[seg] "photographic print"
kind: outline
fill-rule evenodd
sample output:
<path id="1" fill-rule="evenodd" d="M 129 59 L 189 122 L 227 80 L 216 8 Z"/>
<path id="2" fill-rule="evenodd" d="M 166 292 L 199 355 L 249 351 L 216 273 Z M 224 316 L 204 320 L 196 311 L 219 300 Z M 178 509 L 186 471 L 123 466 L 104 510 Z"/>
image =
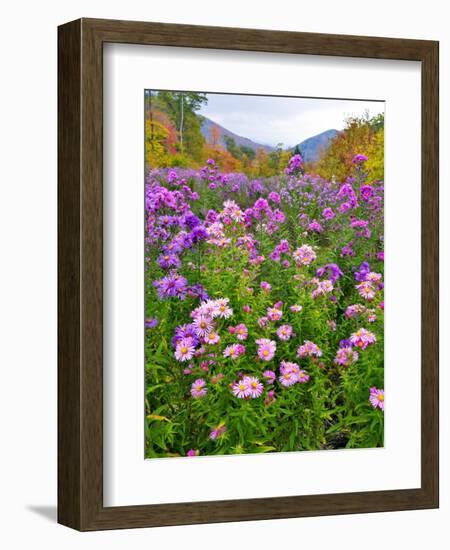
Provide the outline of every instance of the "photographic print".
<path id="1" fill-rule="evenodd" d="M 145 328 L 145 458 L 185 457 L 383 447 L 384 433 L 384 102 L 378 101 L 245 95 L 145 89 Z"/>

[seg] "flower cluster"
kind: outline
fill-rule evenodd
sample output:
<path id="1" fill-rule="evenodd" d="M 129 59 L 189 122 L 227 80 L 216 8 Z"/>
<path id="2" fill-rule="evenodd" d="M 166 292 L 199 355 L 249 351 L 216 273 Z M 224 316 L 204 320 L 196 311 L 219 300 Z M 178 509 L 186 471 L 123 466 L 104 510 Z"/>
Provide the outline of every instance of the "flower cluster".
<path id="1" fill-rule="evenodd" d="M 354 154 L 350 176 L 341 182 L 306 173 L 303 159 L 293 155 L 277 177 L 251 179 L 240 173 L 223 173 L 217 161 L 209 158 L 202 169 L 173 168 L 149 170 L 146 180 L 145 201 L 146 284 L 145 322 L 147 405 L 146 447 L 148 456 L 179 456 L 349 447 L 371 443 L 370 426 L 382 426 L 384 405 L 383 374 L 384 265 L 383 238 L 383 183 L 367 180 L 367 156 Z M 357 425 L 351 422 L 357 416 L 368 421 Z"/>

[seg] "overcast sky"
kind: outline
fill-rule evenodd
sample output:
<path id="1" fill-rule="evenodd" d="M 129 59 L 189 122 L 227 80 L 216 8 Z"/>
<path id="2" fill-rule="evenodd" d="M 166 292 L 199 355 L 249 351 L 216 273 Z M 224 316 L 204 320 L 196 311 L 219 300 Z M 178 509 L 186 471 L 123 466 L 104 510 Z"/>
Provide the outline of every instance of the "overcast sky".
<path id="1" fill-rule="evenodd" d="M 201 108 L 200 113 L 218 123 L 234 133 L 251 139 L 257 142 L 274 146 L 281 142 L 286 147 L 294 146 L 305 139 L 329 129 L 340 130 L 344 128 L 346 117 L 362 115 L 367 109 L 371 116 L 384 112 L 384 102 L 368 101 L 321 99 L 311 99 L 286 97 L 215 94 L 207 94 L 208 103 Z"/>

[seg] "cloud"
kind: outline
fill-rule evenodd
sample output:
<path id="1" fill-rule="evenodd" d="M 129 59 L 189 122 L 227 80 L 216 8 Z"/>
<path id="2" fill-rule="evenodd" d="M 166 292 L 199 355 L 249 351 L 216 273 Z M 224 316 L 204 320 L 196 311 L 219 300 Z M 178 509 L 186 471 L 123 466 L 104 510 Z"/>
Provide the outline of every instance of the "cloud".
<path id="1" fill-rule="evenodd" d="M 384 112 L 384 102 L 370 101 L 323 99 L 225 94 L 207 94 L 208 104 L 202 107 L 200 113 L 218 123 L 234 133 L 247 137 L 257 142 L 272 145 L 282 143 L 286 146 L 292 146 L 307 138 L 329 129 L 343 130 L 347 116 L 362 116 L 367 110 L 371 116 Z"/>

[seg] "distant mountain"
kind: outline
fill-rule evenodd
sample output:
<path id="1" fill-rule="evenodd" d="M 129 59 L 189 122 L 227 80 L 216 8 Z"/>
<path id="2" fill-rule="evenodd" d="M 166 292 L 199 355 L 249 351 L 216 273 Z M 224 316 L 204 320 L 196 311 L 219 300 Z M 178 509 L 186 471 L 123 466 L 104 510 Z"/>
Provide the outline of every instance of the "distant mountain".
<path id="1" fill-rule="evenodd" d="M 275 148 L 268 145 L 257 143 L 248 138 L 236 134 L 213 121 L 207 117 L 201 116 L 201 132 L 206 142 L 211 144 L 213 141 L 213 133 L 216 132 L 218 136 L 218 143 L 224 147 L 226 147 L 224 136 L 229 136 L 233 138 L 238 146 L 243 145 L 251 148 L 255 150 L 261 148 L 268 152 L 273 151 Z"/>
<path id="2" fill-rule="evenodd" d="M 305 162 L 316 162 L 319 158 L 321 152 L 328 146 L 330 142 L 339 132 L 334 129 L 329 129 L 317 135 L 311 137 L 303 141 L 297 145 L 301 152 Z"/>
<path id="3" fill-rule="evenodd" d="M 218 134 L 215 138 L 221 146 L 226 147 L 224 137 L 229 136 L 233 138 L 238 146 L 243 145 L 251 148 L 255 150 L 261 148 L 268 152 L 274 151 L 276 148 L 269 145 L 258 143 L 248 138 L 236 134 L 210 119 L 201 115 L 201 132 L 204 138 L 207 143 L 212 143 L 214 139 L 214 133 Z M 330 129 L 311 137 L 298 144 L 305 162 L 313 162 L 317 161 L 322 151 L 327 147 L 329 143 L 339 132 L 334 129 Z"/>

